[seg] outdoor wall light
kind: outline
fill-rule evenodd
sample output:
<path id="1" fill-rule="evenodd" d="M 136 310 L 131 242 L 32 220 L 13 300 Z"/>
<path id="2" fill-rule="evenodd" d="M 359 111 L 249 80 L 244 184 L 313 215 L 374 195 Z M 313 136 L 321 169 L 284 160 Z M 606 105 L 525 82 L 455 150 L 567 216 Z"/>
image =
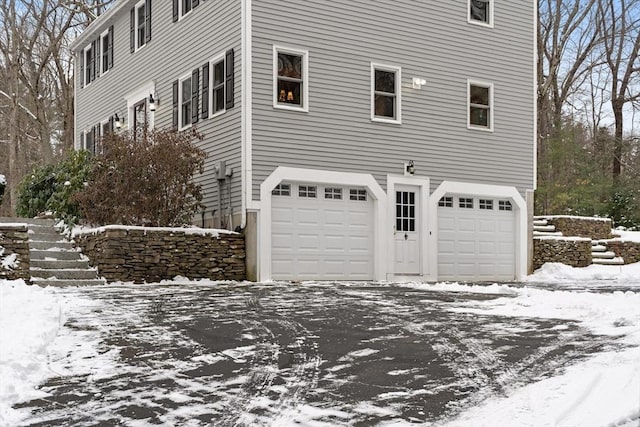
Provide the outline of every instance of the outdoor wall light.
<path id="1" fill-rule="evenodd" d="M 406 164 L 406 168 L 405 170 L 407 175 L 414 175 L 415 173 L 415 169 L 413 160 L 411 160 L 407 163 Z"/>
<path id="2" fill-rule="evenodd" d="M 412 80 L 414 90 L 415 89 L 421 89 L 421 87 L 427 83 L 426 80 L 427 79 L 414 77 Z"/>
<path id="3" fill-rule="evenodd" d="M 152 111 L 156 111 L 156 101 L 154 98 L 153 94 L 150 94 L 149 97 L 148 101 L 149 103 L 149 110 Z"/>
<path id="4" fill-rule="evenodd" d="M 122 122 L 117 113 L 114 116 L 114 124 L 116 129 L 120 129 L 122 126 Z"/>

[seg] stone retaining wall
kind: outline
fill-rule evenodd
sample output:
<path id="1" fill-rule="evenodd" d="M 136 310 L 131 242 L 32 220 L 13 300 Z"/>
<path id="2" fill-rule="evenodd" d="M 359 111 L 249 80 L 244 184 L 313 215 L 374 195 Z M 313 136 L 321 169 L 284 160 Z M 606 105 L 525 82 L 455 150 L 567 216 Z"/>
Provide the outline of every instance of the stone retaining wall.
<path id="1" fill-rule="evenodd" d="M 6 279 L 10 280 L 23 279 L 27 282 L 30 278 L 29 270 L 30 266 L 28 228 L 26 224 L 18 224 L 14 225 L 4 224 L 0 224 L 0 253 L 1 251 L 0 260 L 1 260 L 13 254 L 17 254 L 17 267 L 10 269 L 5 269 L 0 263 L 0 279 Z"/>
<path id="2" fill-rule="evenodd" d="M 625 264 L 629 264 L 633 263 L 640 262 L 640 242 L 631 242 L 614 240 L 604 242 L 609 250 L 613 251 L 617 257 L 623 258 Z"/>
<path id="3" fill-rule="evenodd" d="M 541 217 L 547 220 L 549 224 L 554 225 L 557 231 L 561 232 L 565 236 L 570 236 L 587 237 L 595 240 L 600 239 L 608 239 L 612 237 L 611 233 L 612 223 L 610 219 L 606 218 L 580 217 L 566 216 L 552 216 L 548 217 Z"/>
<path id="4" fill-rule="evenodd" d="M 561 263 L 575 267 L 586 267 L 592 263 L 592 247 L 591 240 L 587 238 L 569 238 L 547 237 L 536 237 L 534 240 L 534 260 L 533 258 L 534 269 L 540 268 L 544 263 L 551 262 Z"/>
<path id="5" fill-rule="evenodd" d="M 91 265 L 97 268 L 100 275 L 110 281 L 121 281 L 139 283 L 173 279 L 176 275 L 192 279 L 233 280 L 245 280 L 245 247 L 244 236 L 237 234 L 202 230 L 198 233 L 190 232 L 188 228 L 183 231 L 150 228 L 109 226 L 75 236 L 74 240 L 90 260 Z"/>

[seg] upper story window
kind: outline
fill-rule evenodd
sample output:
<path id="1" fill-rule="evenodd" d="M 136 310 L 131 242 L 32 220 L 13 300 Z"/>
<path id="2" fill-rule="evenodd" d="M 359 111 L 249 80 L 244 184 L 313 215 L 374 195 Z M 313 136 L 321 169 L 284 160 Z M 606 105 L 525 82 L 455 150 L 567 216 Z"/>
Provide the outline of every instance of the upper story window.
<path id="1" fill-rule="evenodd" d="M 475 129 L 493 130 L 493 85 L 490 83 L 468 81 L 468 127 Z"/>
<path id="2" fill-rule="evenodd" d="M 476 24 L 484 25 L 489 27 L 493 27 L 493 12 L 494 0 L 468 0 L 468 9 L 469 13 L 468 18 L 468 22 Z"/>
<path id="3" fill-rule="evenodd" d="M 308 111 L 308 53 L 305 51 L 283 48 L 274 46 L 274 107 L 304 111 Z"/>
<path id="4" fill-rule="evenodd" d="M 234 49 L 229 49 L 202 67 L 202 87 L 201 94 L 202 98 L 201 111 L 201 116 L 204 120 L 209 117 L 213 117 L 223 113 L 234 106 Z"/>
<path id="5" fill-rule="evenodd" d="M 87 85 L 94 81 L 96 77 L 96 57 L 97 43 L 94 41 L 84 48 L 82 57 L 84 66 L 83 81 L 84 85 Z"/>
<path id="6" fill-rule="evenodd" d="M 151 39 L 151 0 L 140 0 L 130 11 L 130 50 L 132 53 L 146 45 Z"/>
<path id="7" fill-rule="evenodd" d="M 173 21 L 175 22 L 182 18 L 182 17 L 186 15 L 199 5 L 200 0 L 173 0 Z"/>
<path id="8" fill-rule="evenodd" d="M 179 111 L 179 128 L 184 129 L 192 125 L 192 77 L 193 76 L 189 75 L 180 80 L 179 87 L 179 98 L 180 102 Z"/>
<path id="9" fill-rule="evenodd" d="M 112 25 L 108 30 L 103 33 L 100 38 L 101 50 L 101 63 L 100 68 L 103 74 L 105 73 L 113 67 L 113 48 L 114 28 Z"/>
<path id="10" fill-rule="evenodd" d="M 371 64 L 371 119 L 374 121 L 380 121 L 394 123 L 401 123 L 401 93 L 400 89 L 401 75 L 401 69 L 398 67 L 388 66 L 377 64 Z"/>
<path id="11" fill-rule="evenodd" d="M 177 130 L 182 130 L 187 128 L 199 121 L 200 93 L 200 67 L 193 70 L 191 74 L 184 76 L 178 80 L 174 81 L 173 86 L 173 128 Z"/>

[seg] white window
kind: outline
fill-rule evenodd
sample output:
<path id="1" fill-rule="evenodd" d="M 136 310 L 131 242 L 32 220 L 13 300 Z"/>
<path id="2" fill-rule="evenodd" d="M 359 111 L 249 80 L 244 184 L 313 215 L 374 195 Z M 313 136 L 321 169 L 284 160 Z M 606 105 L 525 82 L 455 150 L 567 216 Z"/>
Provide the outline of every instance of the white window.
<path id="1" fill-rule="evenodd" d="M 83 52 L 84 58 L 85 71 L 84 80 L 85 85 L 89 85 L 95 78 L 95 68 L 96 64 L 95 51 L 95 43 L 92 43 L 86 46 Z"/>
<path id="2" fill-rule="evenodd" d="M 179 130 L 185 129 L 191 126 L 192 122 L 192 75 L 189 74 L 180 79 L 178 87 L 179 91 L 178 97 L 179 101 L 178 111 L 179 115 L 178 120 L 179 126 Z"/>
<path id="3" fill-rule="evenodd" d="M 316 198 L 317 196 L 317 188 L 316 186 L 312 186 L 300 185 L 299 188 L 299 197 L 304 198 Z"/>
<path id="4" fill-rule="evenodd" d="M 141 48 L 146 45 L 147 41 L 150 35 L 146 33 L 150 31 L 148 27 L 148 16 L 150 12 L 147 8 L 147 0 L 142 0 L 136 4 L 132 12 L 133 40 L 132 52 Z"/>
<path id="5" fill-rule="evenodd" d="M 468 83 L 468 128 L 487 130 L 493 130 L 493 84 L 491 83 L 473 81 L 469 80 Z"/>
<path id="6" fill-rule="evenodd" d="M 500 211 L 512 211 L 512 205 L 510 201 L 506 200 L 500 200 L 498 204 L 499 210 Z"/>
<path id="7" fill-rule="evenodd" d="M 211 85 L 210 108 L 211 117 L 225 112 L 226 99 L 225 94 L 226 83 L 225 76 L 226 69 L 225 64 L 225 56 L 224 54 L 219 57 L 211 61 Z"/>
<path id="8" fill-rule="evenodd" d="M 453 197 L 447 196 L 443 196 L 439 201 L 439 207 L 449 207 L 449 208 L 453 207 Z"/>
<path id="9" fill-rule="evenodd" d="M 471 23 L 478 24 L 490 27 L 493 27 L 493 14 L 494 0 L 468 0 L 468 22 Z"/>
<path id="10" fill-rule="evenodd" d="M 342 189 L 340 188 L 326 187 L 325 190 L 325 199 L 343 200 L 342 199 Z"/>
<path id="11" fill-rule="evenodd" d="M 465 209 L 473 209 L 473 204 L 474 206 L 473 199 L 474 198 L 461 198 L 463 197 L 459 198 L 459 207 Z"/>
<path id="12" fill-rule="evenodd" d="M 278 184 L 272 191 L 272 195 L 283 196 L 290 196 L 291 194 L 291 185 L 289 184 Z"/>
<path id="13" fill-rule="evenodd" d="M 366 201 L 367 199 L 367 191 L 364 189 L 350 189 L 350 200 L 353 201 Z"/>
<path id="14" fill-rule="evenodd" d="M 179 16 L 181 17 L 185 15 L 191 11 L 193 6 L 192 1 L 193 0 L 178 0 L 179 10 Z"/>
<path id="15" fill-rule="evenodd" d="M 401 123 L 401 68 L 397 67 L 371 63 L 371 120 L 378 121 L 393 123 Z"/>
<path id="16" fill-rule="evenodd" d="M 493 200 L 487 199 L 480 199 L 479 202 L 479 209 L 482 210 L 493 210 Z"/>
<path id="17" fill-rule="evenodd" d="M 103 74 L 109 71 L 113 66 L 113 25 L 108 30 L 102 33 L 100 37 L 101 52 L 100 59 L 100 69 Z"/>
<path id="18" fill-rule="evenodd" d="M 308 52 L 305 51 L 274 46 L 273 54 L 274 68 L 273 91 L 273 103 L 274 107 L 279 108 L 289 109 L 307 112 L 309 107 L 308 92 Z"/>

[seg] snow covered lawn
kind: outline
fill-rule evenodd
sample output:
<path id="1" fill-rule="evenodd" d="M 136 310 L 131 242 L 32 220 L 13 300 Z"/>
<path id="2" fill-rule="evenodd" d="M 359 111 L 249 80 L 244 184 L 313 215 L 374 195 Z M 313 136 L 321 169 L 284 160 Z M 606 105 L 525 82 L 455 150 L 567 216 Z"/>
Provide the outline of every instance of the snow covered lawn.
<path id="1" fill-rule="evenodd" d="M 84 289 L 27 287 L 22 281 L 0 281 L 0 426 L 13 426 L 37 422 L 80 425 L 115 422 L 130 425 L 149 425 L 151 421 L 171 425 L 207 425 L 222 422 L 256 425 L 350 425 L 357 422 L 382 425 L 519 426 L 638 426 L 640 415 L 640 264 L 621 267 L 597 266 L 579 269 L 547 264 L 524 284 L 480 286 L 445 283 L 435 284 L 276 284 L 254 285 L 177 281 L 136 287 L 129 284 Z"/>

